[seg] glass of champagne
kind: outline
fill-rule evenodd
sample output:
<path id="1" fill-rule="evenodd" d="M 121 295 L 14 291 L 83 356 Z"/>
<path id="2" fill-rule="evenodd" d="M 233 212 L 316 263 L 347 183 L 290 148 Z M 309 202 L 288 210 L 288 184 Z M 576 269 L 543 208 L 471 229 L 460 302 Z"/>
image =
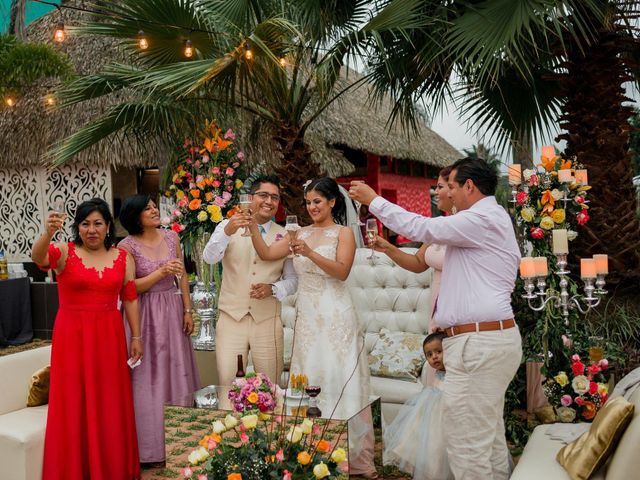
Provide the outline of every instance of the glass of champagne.
<path id="1" fill-rule="evenodd" d="M 62 199 L 58 199 L 53 201 L 52 207 L 52 211 L 51 213 L 57 217 L 63 222 L 63 226 L 61 227 L 61 231 L 64 227 L 64 220 L 65 222 L 67 216 L 66 214 L 64 201 Z"/>
<path id="2" fill-rule="evenodd" d="M 297 237 L 297 233 L 300 228 L 299 224 L 298 224 L 296 215 L 287 215 L 286 218 L 285 231 L 286 229 L 288 236 L 289 234 L 290 241 L 295 241 Z M 298 258 L 299 254 L 295 254 L 291 256 L 297 256 Z"/>
<path id="3" fill-rule="evenodd" d="M 361 209 L 362 205 L 361 202 L 357 201 L 358 200 L 353 200 L 355 206 L 357 218 L 358 226 L 362 226 L 366 225 L 362 222 L 361 217 Z M 354 180 L 354 182 L 363 183 L 365 182 L 361 180 Z"/>
<path id="4" fill-rule="evenodd" d="M 181 263 L 183 267 L 183 269 L 180 274 L 175 274 L 174 277 L 174 283 L 178 291 L 174 292 L 177 295 L 182 295 L 181 285 L 181 281 L 184 270 L 184 263 L 181 258 L 176 258 L 175 261 L 177 261 Z"/>
<path id="5" fill-rule="evenodd" d="M 367 219 L 366 224 L 366 233 L 371 249 L 371 255 L 365 258 L 372 260 L 380 257 L 375 254 L 373 243 L 373 241 L 378 232 L 378 227 L 376 219 Z"/>
<path id="6" fill-rule="evenodd" d="M 251 201 L 251 195 L 247 194 L 240 194 L 239 202 L 240 208 L 243 213 L 249 213 L 250 209 Z M 246 237 L 250 237 L 252 235 L 248 227 L 245 227 L 243 232 L 241 236 Z"/>

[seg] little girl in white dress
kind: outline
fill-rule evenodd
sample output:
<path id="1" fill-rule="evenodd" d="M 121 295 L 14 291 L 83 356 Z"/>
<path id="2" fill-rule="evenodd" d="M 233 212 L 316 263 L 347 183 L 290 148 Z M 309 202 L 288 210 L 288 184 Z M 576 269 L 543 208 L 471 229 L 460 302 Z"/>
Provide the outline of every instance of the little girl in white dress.
<path id="1" fill-rule="evenodd" d="M 441 414 L 442 383 L 445 375 L 442 350 L 442 340 L 446 334 L 439 332 L 427 335 L 422 345 L 428 364 L 436 370 L 436 378 L 433 386 L 428 386 L 404 404 L 397 416 L 385 430 L 384 437 L 385 448 L 383 456 L 384 463 L 394 465 L 404 472 L 412 474 L 415 480 L 446 480 L 453 479 L 448 462 L 444 439 L 442 435 Z"/>

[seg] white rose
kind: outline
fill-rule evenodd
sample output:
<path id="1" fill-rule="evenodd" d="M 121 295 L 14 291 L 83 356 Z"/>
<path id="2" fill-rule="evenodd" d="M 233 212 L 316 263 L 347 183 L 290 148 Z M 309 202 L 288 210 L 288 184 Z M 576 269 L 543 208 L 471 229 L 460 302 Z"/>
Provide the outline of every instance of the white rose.
<path id="1" fill-rule="evenodd" d="M 569 423 L 573 422 L 576 416 L 576 411 L 572 408 L 563 406 L 557 408 L 557 415 L 559 420 L 564 423 Z"/>
<path id="2" fill-rule="evenodd" d="M 203 462 L 208 458 L 209 454 L 207 450 L 203 447 L 199 447 L 199 448 L 191 452 L 188 457 L 189 462 L 193 465 L 197 465 Z"/>
<path id="3" fill-rule="evenodd" d="M 287 434 L 286 438 L 289 442 L 293 443 L 297 443 L 301 440 L 303 432 L 301 428 L 297 426 L 296 427 L 292 427 Z"/>
<path id="4" fill-rule="evenodd" d="M 301 425 L 302 431 L 305 435 L 307 435 L 311 434 L 313 425 L 313 421 L 307 418 L 305 418 L 302 423 Z"/>
<path id="5" fill-rule="evenodd" d="M 241 420 L 243 424 L 246 429 L 255 429 L 257 425 L 258 420 L 258 416 L 254 414 L 250 414 L 252 415 L 247 415 L 242 417 Z"/>
<path id="6" fill-rule="evenodd" d="M 226 427 L 224 423 L 219 420 L 217 420 L 212 424 L 213 432 L 217 434 L 220 434 L 226 431 Z"/>
<path id="7" fill-rule="evenodd" d="M 567 237 L 569 241 L 572 241 L 576 239 L 578 235 L 577 231 L 569 230 L 567 232 Z"/>
<path id="8" fill-rule="evenodd" d="M 230 414 L 229 414 L 225 417 L 224 422 L 224 424 L 227 429 L 231 429 L 238 425 L 239 422 L 238 422 L 237 418 Z"/>
<path id="9" fill-rule="evenodd" d="M 589 390 L 589 381 L 585 375 L 579 375 L 573 378 L 572 387 L 575 393 L 581 395 L 587 393 Z"/>
<path id="10" fill-rule="evenodd" d="M 523 172 L 523 176 L 524 180 L 528 182 L 530 179 L 532 175 L 536 173 L 535 170 L 531 169 L 525 169 Z"/>
<path id="11" fill-rule="evenodd" d="M 563 198 L 564 195 L 563 192 L 557 189 L 553 189 L 551 192 L 552 197 L 557 201 Z"/>

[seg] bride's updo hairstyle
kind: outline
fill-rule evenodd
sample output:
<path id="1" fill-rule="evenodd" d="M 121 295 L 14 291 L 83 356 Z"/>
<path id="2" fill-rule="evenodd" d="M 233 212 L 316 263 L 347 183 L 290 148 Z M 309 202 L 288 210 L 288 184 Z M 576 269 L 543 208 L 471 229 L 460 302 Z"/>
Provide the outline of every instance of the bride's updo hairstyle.
<path id="1" fill-rule="evenodd" d="M 331 211 L 334 221 L 342 225 L 346 225 L 346 205 L 345 200 L 339 189 L 338 184 L 335 179 L 328 177 L 322 177 L 313 180 L 305 187 L 304 194 L 311 191 L 315 191 L 328 200 L 332 200 L 335 199 L 335 203 Z"/>

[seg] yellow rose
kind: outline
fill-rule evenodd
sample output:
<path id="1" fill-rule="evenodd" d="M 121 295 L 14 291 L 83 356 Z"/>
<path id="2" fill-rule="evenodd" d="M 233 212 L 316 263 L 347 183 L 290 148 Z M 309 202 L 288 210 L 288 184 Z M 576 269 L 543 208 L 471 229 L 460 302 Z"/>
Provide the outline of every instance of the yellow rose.
<path id="1" fill-rule="evenodd" d="M 566 217 L 565 210 L 563 209 L 556 209 L 551 213 L 551 217 L 555 223 L 560 224 L 564 222 Z"/>
<path id="2" fill-rule="evenodd" d="M 321 463 L 314 466 L 313 470 L 314 476 L 315 474 L 316 479 L 321 479 L 330 475 L 330 473 L 328 467 L 323 463 Z"/>
<path id="3" fill-rule="evenodd" d="M 535 210 L 531 207 L 526 207 L 522 209 L 520 214 L 521 214 L 522 219 L 526 221 L 527 222 L 531 222 L 535 216 Z"/>
<path id="4" fill-rule="evenodd" d="M 230 414 L 229 414 L 225 417 L 224 422 L 224 424 L 227 429 L 231 429 L 238 425 L 238 421 L 237 418 Z"/>
<path id="5" fill-rule="evenodd" d="M 225 424 L 221 421 L 220 420 L 216 420 L 212 425 L 213 431 L 214 433 L 219 434 L 225 432 L 226 430 Z"/>
<path id="6" fill-rule="evenodd" d="M 569 382 L 569 381 L 568 377 L 565 372 L 561 371 L 558 375 L 554 377 L 554 380 L 562 387 L 566 386 Z"/>
<path id="7" fill-rule="evenodd" d="M 223 218 L 221 210 L 219 206 L 215 205 L 209 205 L 207 208 L 208 213 L 210 214 L 210 218 L 212 222 L 216 223 L 220 222 Z"/>
<path id="8" fill-rule="evenodd" d="M 236 179 L 235 183 L 235 187 L 238 191 L 244 185 L 242 181 L 238 179 Z"/>
<path id="9" fill-rule="evenodd" d="M 179 200 L 183 198 L 185 194 L 184 195 L 184 191 L 180 190 L 179 190 L 177 191 L 176 192 L 176 198 Z"/>
<path id="10" fill-rule="evenodd" d="M 540 227 L 546 230 L 550 230 L 554 227 L 554 223 L 553 219 L 549 216 L 543 216 L 540 222 Z"/>
<path id="11" fill-rule="evenodd" d="M 258 399 L 258 394 L 254 391 L 255 392 L 251 392 L 247 397 L 247 400 L 251 403 L 256 403 Z"/>
<path id="12" fill-rule="evenodd" d="M 331 460 L 337 464 L 339 464 L 343 462 L 347 459 L 347 455 L 345 450 L 342 448 L 336 448 L 331 455 Z"/>
<path id="13" fill-rule="evenodd" d="M 306 465 L 310 463 L 311 459 L 311 457 L 309 453 L 305 451 L 302 451 L 298 453 L 297 458 L 298 463 L 302 465 Z"/>
<path id="14" fill-rule="evenodd" d="M 200 211 L 197 216 L 198 221 L 202 222 L 207 220 L 208 217 L 207 212 L 203 211 Z"/>
<path id="15" fill-rule="evenodd" d="M 293 443 L 297 443 L 301 440 L 302 436 L 303 433 L 301 428 L 297 426 L 296 427 L 292 427 L 287 434 L 286 438 L 289 442 Z"/>
<path id="16" fill-rule="evenodd" d="M 600 395 L 609 393 L 608 392 L 608 384 L 598 383 L 598 392 Z"/>
<path id="17" fill-rule="evenodd" d="M 271 415 L 268 415 L 270 414 L 260 412 L 259 415 L 259 419 L 266 422 L 270 420 L 271 419 Z"/>
<path id="18" fill-rule="evenodd" d="M 188 461 L 193 465 L 197 465 L 205 461 L 209 456 L 208 451 L 203 447 L 199 447 L 199 448 L 191 452 L 188 457 Z"/>
<path id="19" fill-rule="evenodd" d="M 307 435 L 311 434 L 313 425 L 313 421 L 307 418 L 305 418 L 302 423 L 301 425 L 302 431 L 305 435 Z"/>
<path id="20" fill-rule="evenodd" d="M 258 420 L 258 416 L 254 414 L 250 414 L 252 415 L 247 415 L 242 417 L 241 420 L 243 424 L 246 429 L 255 429 L 257 425 Z M 257 393 L 256 395 L 254 391 L 250 396 L 255 394 L 257 399 Z"/>

